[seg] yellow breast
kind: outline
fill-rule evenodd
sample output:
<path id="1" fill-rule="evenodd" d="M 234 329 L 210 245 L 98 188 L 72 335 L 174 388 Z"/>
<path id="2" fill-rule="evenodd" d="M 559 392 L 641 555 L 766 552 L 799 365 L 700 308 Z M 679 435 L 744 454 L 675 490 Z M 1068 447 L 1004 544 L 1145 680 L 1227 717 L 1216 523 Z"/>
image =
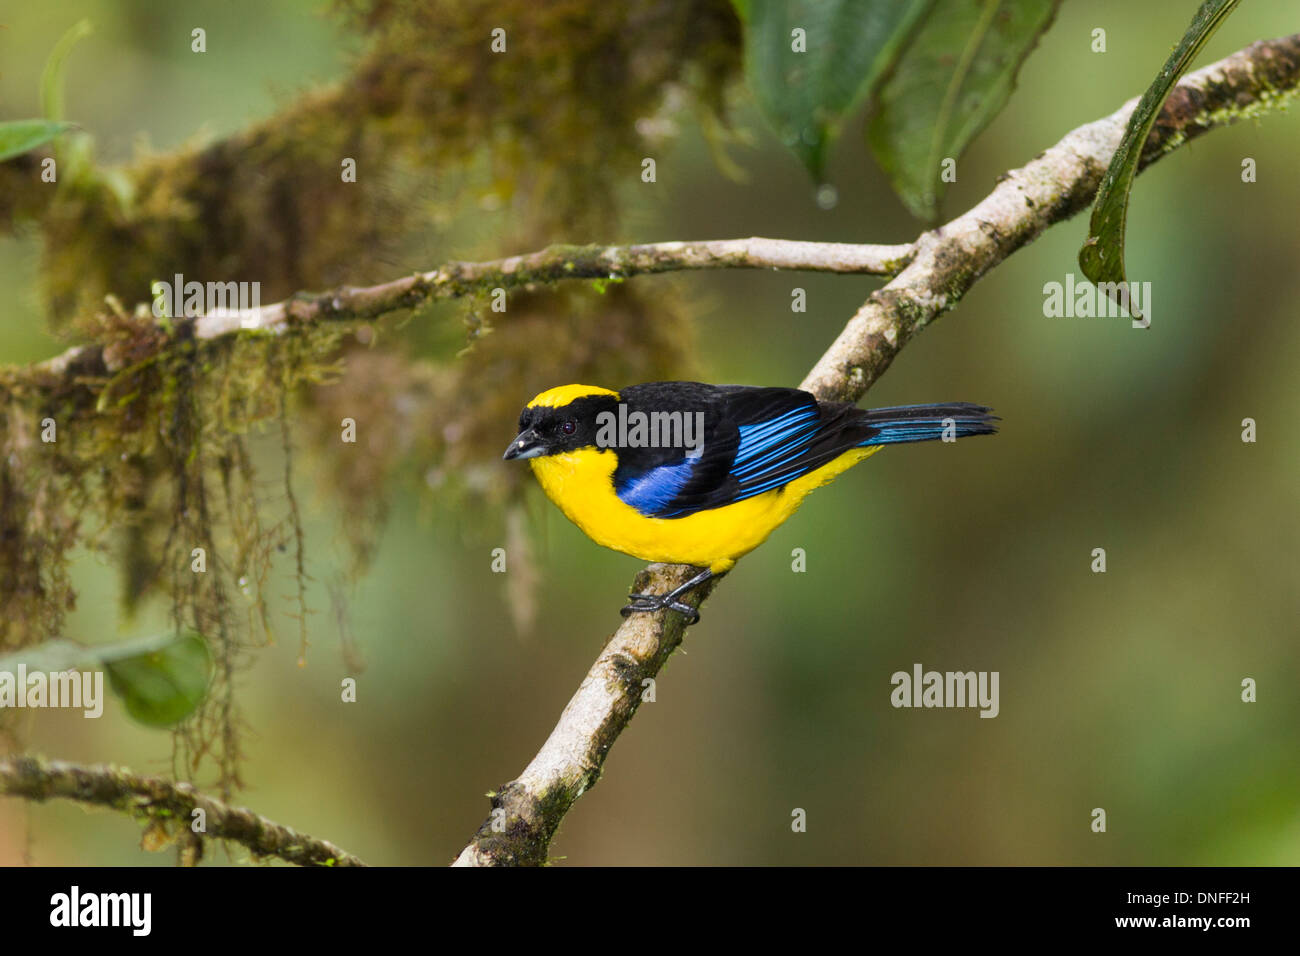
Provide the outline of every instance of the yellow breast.
<path id="1" fill-rule="evenodd" d="M 808 493 L 879 450 L 879 446 L 851 449 L 825 465 L 779 488 L 732 504 L 675 519 L 646 517 L 617 497 L 612 476 L 617 466 L 617 455 L 609 449 L 588 449 L 531 459 L 530 464 L 544 491 L 563 513 L 597 543 L 644 560 L 708 567 L 718 574 L 731 568 L 738 558 L 757 547 L 794 512 Z"/>

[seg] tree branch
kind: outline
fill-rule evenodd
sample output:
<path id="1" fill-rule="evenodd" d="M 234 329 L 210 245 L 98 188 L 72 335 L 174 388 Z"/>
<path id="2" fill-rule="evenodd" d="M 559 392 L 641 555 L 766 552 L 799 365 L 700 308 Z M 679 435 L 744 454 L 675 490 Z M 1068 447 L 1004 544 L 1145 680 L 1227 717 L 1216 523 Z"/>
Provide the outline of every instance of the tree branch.
<path id="1" fill-rule="evenodd" d="M 248 848 L 257 857 L 276 857 L 302 866 L 366 866 L 361 860 L 328 842 L 295 831 L 242 808 L 234 807 L 202 793 L 186 782 L 174 783 L 161 778 L 136 775 L 129 771 L 107 766 L 85 766 L 28 756 L 0 759 L 0 794 L 16 796 L 39 802 L 52 798 L 65 798 L 84 803 L 108 807 L 138 818 L 174 824 L 181 836 L 189 836 L 195 808 L 205 811 L 205 837 L 232 840 Z"/>
<path id="2" fill-rule="evenodd" d="M 582 245 L 554 245 L 533 253 L 483 262 L 450 262 L 435 269 L 368 287 L 344 287 L 321 293 L 299 293 L 286 300 L 256 308 L 216 310 L 193 319 L 192 337 L 199 340 L 214 339 L 244 331 L 281 332 L 289 328 L 323 322 L 366 321 L 398 310 L 418 307 L 436 299 L 454 298 L 501 289 L 527 288 L 569 279 L 616 280 L 657 273 L 712 269 L 780 269 L 849 274 L 894 275 L 910 261 L 913 245 L 874 245 L 753 238 L 746 239 L 685 241 L 623 246 Z M 69 376 L 99 369 L 112 373 L 121 370 L 100 345 L 82 345 L 34 366 L 38 380 L 34 385 L 48 387 Z"/>
<path id="3" fill-rule="evenodd" d="M 1133 99 L 1109 117 L 1077 129 L 1025 167 L 1007 174 L 992 194 L 967 214 L 906 244 L 886 245 L 835 243 L 758 238 L 656 243 L 624 246 L 554 245 L 533 253 L 482 262 L 451 262 L 432 270 L 368 287 L 342 287 L 321 293 L 299 293 L 286 300 L 254 309 L 217 310 L 193 320 L 192 337 L 204 341 L 248 330 L 280 332 L 288 328 L 328 321 L 363 321 L 439 299 L 542 285 L 568 279 L 615 280 L 665 272 L 716 269 L 778 269 L 896 277 L 864 304 L 807 380 L 839 398 L 860 397 L 911 336 L 956 302 L 985 271 L 1055 223 L 1072 216 L 1088 205 L 1137 100 Z M 1298 42 L 1293 36 L 1259 43 L 1184 78 L 1171 93 L 1144 150 L 1141 168 L 1202 133 L 1279 105 L 1296 94 Z M 114 361 L 101 345 L 82 345 L 32 367 L 27 389 L 48 390 L 66 385 L 69 378 L 120 371 L 121 360 Z M 174 337 L 158 335 L 164 349 Z"/>
<path id="4" fill-rule="evenodd" d="M 953 307 L 983 274 L 1054 224 L 1074 215 L 1089 205 L 1137 102 L 1135 98 L 1106 118 L 1077 129 L 1022 168 L 1004 175 L 988 198 L 954 221 L 920 236 L 910 262 L 890 283 L 872 294 L 800 385 L 822 399 L 857 401 L 888 367 L 900 349 L 936 317 Z M 644 679 L 653 678 L 682 639 L 682 616 L 674 612 L 633 615 L 614 633 L 561 716 L 553 732 L 522 774 L 491 798 L 493 811 L 453 864 L 469 866 L 546 863 L 550 840 L 568 810 L 598 779 L 607 753 L 638 709 Z M 1300 76 L 1300 34 L 1257 44 L 1185 77 L 1171 94 L 1144 149 L 1142 167 L 1211 128 L 1227 125 L 1294 96 Z M 688 580 L 694 569 L 653 564 L 638 575 L 633 591 L 664 592 Z M 688 601 L 697 607 L 708 593 L 696 593 Z"/>
<path id="5" fill-rule="evenodd" d="M 674 242 L 624 246 L 554 245 L 533 253 L 484 262 L 452 262 L 430 271 L 367 288 L 346 287 L 322 294 L 299 294 L 285 301 L 261 308 L 213 312 L 196 320 L 195 337 L 203 340 L 249 329 L 277 331 L 290 324 L 330 320 L 356 320 L 373 318 L 399 309 L 416 307 L 434 299 L 459 297 L 501 289 L 526 288 L 568 279 L 613 280 L 674 271 L 734 268 L 743 269 L 781 269 L 856 274 L 895 275 L 910 259 L 912 245 L 865 245 L 757 238 Z"/>

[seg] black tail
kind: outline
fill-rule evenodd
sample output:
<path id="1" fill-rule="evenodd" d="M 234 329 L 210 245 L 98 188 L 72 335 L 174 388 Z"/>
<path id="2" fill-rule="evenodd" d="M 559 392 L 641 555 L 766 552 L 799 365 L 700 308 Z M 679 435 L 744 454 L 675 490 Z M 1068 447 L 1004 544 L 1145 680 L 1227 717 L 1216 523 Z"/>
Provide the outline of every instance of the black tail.
<path id="1" fill-rule="evenodd" d="M 859 444 L 867 446 L 942 439 L 946 434 L 956 437 L 995 433 L 997 429 L 992 423 L 999 420 L 987 407 L 966 403 L 947 403 L 883 408 L 864 411 L 861 421 L 875 429 L 876 433 Z"/>

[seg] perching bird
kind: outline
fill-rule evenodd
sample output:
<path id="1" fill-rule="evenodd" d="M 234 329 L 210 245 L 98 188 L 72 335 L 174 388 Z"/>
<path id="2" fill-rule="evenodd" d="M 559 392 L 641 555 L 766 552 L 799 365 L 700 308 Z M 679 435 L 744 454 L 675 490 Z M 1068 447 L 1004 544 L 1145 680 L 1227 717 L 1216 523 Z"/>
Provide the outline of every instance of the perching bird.
<path id="1" fill-rule="evenodd" d="M 990 409 L 966 403 L 920 405 L 864 410 L 850 403 L 823 402 L 801 389 L 674 382 L 635 385 L 617 392 L 595 386 L 565 385 L 540 393 L 522 411 L 517 435 L 502 457 L 527 460 L 549 498 L 595 542 L 644 560 L 696 566 L 704 569 L 680 587 L 663 595 L 632 594 L 623 615 L 672 608 L 697 622 L 699 613 L 679 600 L 684 594 L 728 570 L 794 513 L 807 494 L 888 444 L 994 433 Z"/>

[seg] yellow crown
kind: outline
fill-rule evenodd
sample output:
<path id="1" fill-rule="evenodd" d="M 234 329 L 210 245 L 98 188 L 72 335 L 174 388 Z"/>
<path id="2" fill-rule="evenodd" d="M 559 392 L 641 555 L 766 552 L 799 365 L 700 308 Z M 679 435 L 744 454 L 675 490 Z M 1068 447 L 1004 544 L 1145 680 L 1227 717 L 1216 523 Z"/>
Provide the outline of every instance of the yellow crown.
<path id="1" fill-rule="evenodd" d="M 576 384 L 571 384 L 553 388 L 541 393 L 528 403 L 528 407 L 545 406 L 543 407 L 561 408 L 580 398 L 598 395 L 607 395 L 618 398 L 618 392 L 596 386 Z"/>

